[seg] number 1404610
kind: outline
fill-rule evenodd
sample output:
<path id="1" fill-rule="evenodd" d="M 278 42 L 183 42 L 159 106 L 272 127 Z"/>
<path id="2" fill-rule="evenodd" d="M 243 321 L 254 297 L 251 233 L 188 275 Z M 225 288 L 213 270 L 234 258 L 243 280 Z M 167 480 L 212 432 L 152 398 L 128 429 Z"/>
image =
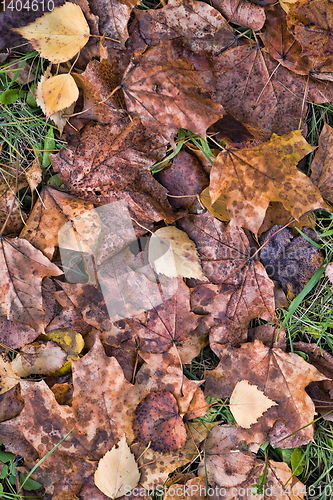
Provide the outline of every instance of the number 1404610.
<path id="1" fill-rule="evenodd" d="M 25 11 L 34 11 L 49 12 L 53 11 L 55 7 L 53 0 L 11 0 L 8 4 L 5 0 L 1 0 L 2 8 L 3 11 L 18 11 L 16 12 Z"/>

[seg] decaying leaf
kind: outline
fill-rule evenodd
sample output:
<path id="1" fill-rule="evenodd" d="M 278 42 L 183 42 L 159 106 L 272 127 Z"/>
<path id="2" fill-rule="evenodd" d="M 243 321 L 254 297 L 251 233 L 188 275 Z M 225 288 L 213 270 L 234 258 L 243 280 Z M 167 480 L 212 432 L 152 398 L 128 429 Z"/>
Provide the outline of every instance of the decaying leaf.
<path id="1" fill-rule="evenodd" d="M 333 204 L 333 156 L 332 152 L 333 138 L 333 129 L 326 122 L 325 124 L 319 138 L 319 146 L 314 159 L 311 164 L 311 179 L 318 188 L 322 196 Z"/>
<path id="2" fill-rule="evenodd" d="M 138 441 L 146 447 L 149 443 L 152 450 L 162 452 L 169 452 L 174 451 L 183 447 L 186 441 L 186 430 L 183 421 L 180 417 L 177 402 L 174 396 L 166 390 L 161 392 L 150 394 L 139 404 L 135 411 L 135 419 L 133 425 L 133 430 Z"/>
<path id="3" fill-rule="evenodd" d="M 231 226 L 246 227 L 256 234 L 264 219 L 266 211 L 270 201 L 280 201 L 291 214 L 297 219 L 307 211 L 326 207 L 318 190 L 308 177 L 296 168 L 297 163 L 314 149 L 306 141 L 299 130 L 280 137 L 274 134 L 269 141 L 253 148 L 241 150 L 226 150 L 221 152 L 213 163 L 210 184 L 210 195 L 213 204 L 222 193 L 225 198 L 231 221 Z"/>
<path id="4" fill-rule="evenodd" d="M 1 282 L 0 287 L 0 292 L 3 299 L 0 305 L 0 314 L 4 316 L 9 320 L 16 321 L 30 326 L 39 332 L 44 332 L 44 327 L 43 322 L 45 314 L 42 305 L 41 283 L 44 276 L 58 276 L 62 274 L 59 268 L 48 260 L 40 251 L 35 248 L 27 241 L 20 238 L 8 239 L 2 237 L 0 241 L 1 246 L 0 255 Z"/>
<path id="5" fill-rule="evenodd" d="M 51 341 L 45 342 L 38 341 L 23 347 L 21 351 L 11 363 L 12 368 L 15 374 L 23 378 L 33 374 L 51 375 L 58 371 L 65 363 L 67 356 L 65 351 L 58 345 L 54 342 Z"/>
<path id="6" fill-rule="evenodd" d="M 126 435 L 124 434 L 117 447 L 116 445 L 102 457 L 94 474 L 95 484 L 104 494 L 113 499 L 120 497 L 139 484 L 140 473 L 134 457 L 126 441 Z"/>
<path id="7" fill-rule="evenodd" d="M 29 170 L 25 172 L 25 175 L 27 179 L 27 180 L 32 193 L 33 192 L 41 181 L 42 179 L 42 171 L 39 158 L 37 158 L 33 163 L 33 164 L 29 169 Z"/>
<path id="8" fill-rule="evenodd" d="M 277 405 L 268 409 L 259 420 L 257 424 L 252 425 L 249 435 L 260 432 L 263 442 L 267 435 L 271 445 L 283 448 L 297 447 L 307 443 L 313 438 L 314 427 L 308 424 L 314 419 L 314 404 L 305 391 L 305 387 L 313 381 L 324 380 L 324 376 L 313 366 L 305 362 L 303 358 L 293 353 L 286 353 L 278 348 L 271 349 L 263 345 L 258 339 L 252 343 L 242 344 L 240 348 L 226 347 L 220 350 L 220 363 L 216 369 L 206 375 L 206 395 L 218 397 L 229 397 L 232 393 L 236 383 L 242 380 L 248 380 L 249 384 L 257 386 L 271 401 L 275 401 Z M 237 372 L 232 368 L 237 366 Z"/>
<path id="9" fill-rule="evenodd" d="M 257 4 L 249 1 L 239 0 L 213 0 L 212 4 L 216 9 L 224 14 L 230 22 L 255 30 L 260 30 L 264 25 L 266 16 L 264 8 Z"/>
<path id="10" fill-rule="evenodd" d="M 204 137 L 209 126 L 224 115 L 223 107 L 212 100 L 209 94 L 204 92 L 203 86 L 198 73 L 194 70 L 193 65 L 186 56 L 186 51 L 179 39 L 166 42 L 161 46 L 148 48 L 138 60 L 131 62 L 126 71 L 121 85 L 129 111 L 139 114 L 144 125 L 154 130 L 158 130 L 168 142 L 180 128 L 188 129 Z"/>
<path id="11" fill-rule="evenodd" d="M 179 276 L 190 278 L 205 279 L 202 272 L 198 255 L 194 243 L 188 238 L 187 234 L 173 226 L 168 226 L 157 230 L 151 237 L 149 244 L 149 260 L 156 273 L 165 275 L 172 278 Z"/>
<path id="12" fill-rule="evenodd" d="M 54 10 L 45 14 L 34 22 L 24 27 L 13 29 L 31 42 L 34 48 L 40 53 L 41 57 L 49 60 L 55 64 L 70 60 L 73 57 L 84 47 L 88 40 L 90 33 L 89 27 L 80 7 L 74 3 L 66 2 L 63 6 L 54 8 Z"/>
<path id="13" fill-rule="evenodd" d="M 271 407 L 277 404 L 276 402 L 272 401 L 264 395 L 265 394 L 254 385 L 250 385 L 247 380 L 242 380 L 237 383 L 230 397 L 230 410 L 234 417 L 238 425 L 244 428 L 250 428 L 252 424 L 256 423 L 259 417 L 261 417 L 263 413 Z"/>

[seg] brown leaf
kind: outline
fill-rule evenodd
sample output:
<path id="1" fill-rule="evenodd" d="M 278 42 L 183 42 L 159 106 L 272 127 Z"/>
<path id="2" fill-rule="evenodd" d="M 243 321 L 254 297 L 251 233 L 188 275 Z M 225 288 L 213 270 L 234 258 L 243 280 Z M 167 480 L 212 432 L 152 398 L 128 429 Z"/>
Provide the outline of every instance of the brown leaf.
<path id="1" fill-rule="evenodd" d="M 262 434 L 262 439 L 265 440 L 267 435 L 272 446 L 284 448 L 297 447 L 307 443 L 312 439 L 314 430 L 313 425 L 307 425 L 314 419 L 314 405 L 305 391 L 305 387 L 313 381 L 319 381 L 325 378 L 318 370 L 294 353 L 286 353 L 278 348 L 269 349 L 258 340 L 253 343 L 243 344 L 240 348 L 228 347 L 221 349 L 220 363 L 216 369 L 206 375 L 206 395 L 218 397 L 229 397 L 238 381 L 243 380 L 248 380 L 250 384 L 256 385 L 271 400 L 277 402 L 279 406 L 273 406 L 259 419 L 258 423 L 253 425 L 250 432 Z M 233 369 L 237 365 L 237 372 Z"/>
<path id="2" fill-rule="evenodd" d="M 205 415 L 209 409 L 209 405 L 206 401 L 204 395 L 204 394 L 201 389 L 202 388 L 198 388 L 193 397 L 190 404 L 187 412 L 184 416 L 184 421 L 192 420 L 196 418 L 201 417 Z"/>
<path id="3" fill-rule="evenodd" d="M 0 394 L 0 422 L 5 422 L 3 421 L 9 420 L 15 417 L 20 413 L 23 408 L 24 404 L 23 399 L 21 398 L 19 385 L 17 385 L 11 389 L 4 394 Z"/>
<path id="4" fill-rule="evenodd" d="M 39 332 L 43 332 L 44 328 L 43 324 L 45 313 L 42 307 L 41 283 L 44 276 L 58 276 L 62 274 L 59 268 L 50 262 L 40 251 L 35 248 L 27 241 L 21 238 L 9 239 L 2 237 L 0 255 L 1 282 L 0 289 L 3 300 L 0 306 L 0 314 L 9 320 L 18 322 L 30 326 Z"/>
<path id="5" fill-rule="evenodd" d="M 35 204 L 26 224 L 21 232 L 20 237 L 26 239 L 33 245 L 40 250 L 50 259 L 52 259 L 56 246 L 59 246 L 58 235 L 60 228 L 70 220 L 71 222 L 76 217 L 90 210 L 94 210 L 94 205 L 90 202 L 72 196 L 66 193 L 44 186 L 40 194 L 40 197 Z M 81 245 L 88 245 L 87 236 L 85 241 L 80 233 Z"/>
<path id="6" fill-rule="evenodd" d="M 261 29 L 264 25 L 266 17 L 264 8 L 254 3 L 243 0 L 213 0 L 212 5 L 224 15 L 226 16 L 229 21 L 235 24 L 249 28 L 250 28 L 256 31 Z"/>
<path id="7" fill-rule="evenodd" d="M 296 73 L 303 75 L 308 75 L 312 69 L 311 60 L 307 57 L 302 55 L 302 48 L 300 44 L 288 29 L 286 19 L 286 14 L 279 4 L 266 9 L 266 27 L 265 31 L 261 36 L 266 48 L 271 56 L 283 66 L 291 70 Z"/>
<path id="8" fill-rule="evenodd" d="M 292 32 L 303 48 L 302 55 L 328 56 L 333 50 L 333 40 L 332 36 L 333 22 L 333 4 L 328 0 L 303 0 L 290 5 L 287 19 L 288 29 Z"/>
<path id="9" fill-rule="evenodd" d="M 291 214 L 297 219 L 306 212 L 318 208 L 325 208 L 320 192 L 308 177 L 296 168 L 297 163 L 314 149 L 306 141 L 299 130 L 280 137 L 274 134 L 269 141 L 253 148 L 238 150 L 233 149 L 222 151 L 213 162 L 210 181 L 210 194 L 213 204 L 222 193 L 225 198 L 231 221 L 231 226 L 246 227 L 256 234 L 263 221 L 270 201 L 280 201 Z"/>
<path id="10" fill-rule="evenodd" d="M 31 167 L 25 173 L 29 186 L 32 192 L 35 190 L 42 179 L 42 171 L 39 158 L 37 158 L 33 163 Z"/>
<path id="11" fill-rule="evenodd" d="M 225 110 L 245 125 L 251 125 L 262 130 L 266 135 L 265 139 L 269 139 L 272 133 L 280 135 L 286 134 L 298 128 L 301 118 L 305 117 L 306 109 L 303 105 L 304 98 L 309 102 L 329 102 L 333 100 L 333 90 L 329 82 L 325 83 L 309 77 L 295 74 L 275 61 L 264 50 L 252 43 L 252 46 L 245 45 L 227 50 L 214 60 L 214 67 L 217 77 L 216 91 L 213 98 L 222 104 Z"/>
<path id="12" fill-rule="evenodd" d="M 326 122 L 325 124 L 319 138 L 319 146 L 314 159 L 311 164 L 311 179 L 318 188 L 323 197 L 332 203 L 333 203 L 333 173 L 332 169 L 333 165 L 333 156 L 332 152 L 333 138 L 333 129 Z"/>
<path id="13" fill-rule="evenodd" d="M 12 362 L 11 366 L 16 375 L 23 378 L 33 374 L 53 375 L 57 371 L 65 364 L 67 356 L 65 351 L 58 345 L 54 342 L 44 342 L 38 341 L 23 347 L 20 352 Z"/>
<path id="14" fill-rule="evenodd" d="M 19 202 L 16 198 L 15 187 L 16 181 L 15 177 L 16 173 L 14 169 L 9 167 L 5 170 L 2 166 L 0 181 L 0 227 L 2 228 L 7 218 L 10 211 L 12 212 L 7 222 L 3 232 L 3 235 L 14 233 L 18 234 L 22 228 L 27 217 L 23 210 L 21 208 Z M 18 172 L 18 190 L 19 190 L 27 186 L 24 176 L 21 177 L 20 172 Z"/>
<path id="15" fill-rule="evenodd" d="M 212 311 L 212 317 L 218 319 L 209 325 L 217 325 L 214 332 L 210 332 L 210 343 L 213 350 L 218 354 L 219 344 L 230 341 L 238 342 L 236 331 L 245 333 L 249 321 L 257 316 L 270 321 L 275 317 L 275 309 L 273 289 L 273 283 L 268 277 L 262 265 L 258 260 L 250 258 L 251 254 L 250 244 L 242 228 L 232 228 L 214 218 L 210 213 L 197 216 L 191 216 L 179 222 L 180 226 L 196 244 L 204 273 L 213 284 L 224 284 L 218 288 L 211 285 L 199 285 L 197 291 L 199 297 L 195 300 L 203 305 L 202 309 L 194 309 L 199 315 Z"/>
<path id="16" fill-rule="evenodd" d="M 301 235 L 294 237 L 291 230 L 275 224 L 268 232 L 263 234 L 260 239 L 261 244 L 267 243 L 260 252 L 260 259 L 264 266 L 269 277 L 279 283 L 286 294 L 291 299 L 298 295 L 306 285 L 324 261 L 322 253 L 312 244 Z M 303 233 L 314 241 L 318 243 L 319 239 L 314 231 L 308 228 L 304 228 Z M 281 229 L 274 237 L 272 234 Z"/>
<path id="17" fill-rule="evenodd" d="M 186 441 L 186 430 L 183 422 L 179 415 L 179 412 L 176 400 L 170 392 L 166 391 L 149 394 L 138 406 L 135 411 L 135 418 L 133 424 L 133 430 L 136 437 L 139 442 L 146 446 L 150 443 L 151 450 L 162 452 L 168 452 L 175 451 L 183 447 Z"/>
<path id="18" fill-rule="evenodd" d="M 179 37 L 184 37 L 187 45 L 193 53 L 198 53 L 204 51 L 216 53 L 236 43 L 236 38 L 233 31 L 218 10 L 212 6 L 200 1 L 186 0 L 169 0 L 166 6 L 157 10 L 151 9 L 147 11 L 137 11 L 135 22 L 140 36 L 148 46 L 154 46 Z"/>
<path id="19" fill-rule="evenodd" d="M 97 125 L 86 128 L 84 132 L 61 151 L 53 160 L 53 167 L 63 180 L 71 194 L 76 194 L 87 200 L 104 204 L 119 200 L 126 202 L 133 217 L 143 226 L 152 228 L 152 221 L 163 219 L 169 223 L 174 221 L 174 216 L 166 199 L 165 190 L 151 175 L 150 168 L 154 162 L 162 158 L 165 150 L 156 134 L 147 131 L 137 118 L 130 122 L 125 118 L 110 125 Z"/>
<path id="20" fill-rule="evenodd" d="M 0 317 L 0 342 L 13 349 L 21 348 L 21 347 L 34 341 L 38 337 L 39 333 L 33 328 L 23 324 L 8 320 L 4 317 Z M 3 349 L 1 346 L 1 352 Z"/>
<path id="21" fill-rule="evenodd" d="M 156 47 L 149 48 L 138 58 L 132 61 L 126 71 L 121 86 L 125 96 L 127 107 L 130 112 L 139 114 L 145 126 L 153 130 L 158 130 L 168 142 L 180 128 L 190 129 L 192 132 L 205 137 L 207 128 L 224 114 L 223 107 L 212 100 L 209 94 L 205 93 L 199 76 L 180 41 L 178 39 L 166 42 Z"/>
<path id="22" fill-rule="evenodd" d="M 181 344 L 198 325 L 200 317 L 190 311 L 189 303 L 190 293 L 188 288 L 184 283 L 182 279 L 178 277 L 178 287 L 176 293 L 169 299 L 158 305 L 151 311 L 147 312 L 143 319 L 138 318 L 134 318 L 126 320 L 127 324 L 131 327 L 133 332 L 141 339 L 143 343 L 142 350 L 146 352 L 159 353 L 167 351 L 174 345 Z"/>

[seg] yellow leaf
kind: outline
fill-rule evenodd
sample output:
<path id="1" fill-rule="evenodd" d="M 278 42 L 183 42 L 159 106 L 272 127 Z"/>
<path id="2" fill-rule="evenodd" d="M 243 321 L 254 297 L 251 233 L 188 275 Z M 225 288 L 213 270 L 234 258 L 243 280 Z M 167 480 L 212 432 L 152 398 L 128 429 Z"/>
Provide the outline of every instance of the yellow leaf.
<path id="1" fill-rule="evenodd" d="M 140 478 L 140 473 L 134 457 L 126 441 L 126 435 L 124 434 L 118 445 L 117 449 L 115 445 L 110 451 L 109 450 L 99 462 L 94 478 L 95 478 L 95 484 L 104 494 L 113 499 L 118 498 L 129 492 L 132 489 L 137 486 Z"/>
<path id="2" fill-rule="evenodd" d="M 61 74 L 47 79 L 42 85 L 42 92 L 47 118 L 55 113 L 68 107 L 79 98 L 79 91 L 74 79 L 70 74 Z"/>
<path id="3" fill-rule="evenodd" d="M 200 263 L 195 244 L 192 240 L 190 240 L 186 233 L 173 226 L 168 226 L 157 230 L 152 236 L 150 240 L 148 257 L 149 261 L 156 273 L 165 275 L 172 278 L 179 276 L 190 278 L 206 279 L 203 274 Z"/>
<path id="4" fill-rule="evenodd" d="M 34 191 L 39 183 L 41 182 L 42 178 L 42 171 L 39 158 L 38 158 L 36 159 L 35 159 L 32 165 L 25 173 L 26 178 L 30 187 L 31 191 Z"/>
<path id="5" fill-rule="evenodd" d="M 242 380 L 237 383 L 230 397 L 230 410 L 239 426 L 245 428 L 250 428 L 251 425 L 257 422 L 258 418 L 262 416 L 264 412 L 277 403 L 265 396 L 263 392 L 259 390 L 257 386 L 249 384 L 247 380 Z"/>
<path id="6" fill-rule="evenodd" d="M 90 30 L 81 8 L 77 5 L 72 3 L 66 2 L 63 6 L 55 8 L 53 11 L 45 14 L 34 22 L 24 27 L 14 29 L 30 42 L 43 58 L 47 59 L 55 64 L 67 61 L 71 59 L 84 47 L 88 40 L 90 35 Z"/>
<path id="7" fill-rule="evenodd" d="M 213 216 L 222 221 L 229 221 L 230 219 L 229 213 L 227 209 L 226 203 L 223 194 L 218 198 L 214 204 L 211 204 L 211 200 L 209 192 L 209 186 L 203 190 L 199 196 L 202 203 L 212 214 Z"/>
<path id="8" fill-rule="evenodd" d="M 58 376 L 67 374 L 71 369 L 72 365 L 71 361 L 79 359 L 79 355 L 82 350 L 84 346 L 84 340 L 81 334 L 73 330 L 67 329 L 63 330 L 59 329 L 56 329 L 45 334 L 43 338 L 46 340 L 52 341 L 59 345 L 67 354 L 66 362 L 60 369 L 56 371 L 54 375 Z"/>
<path id="9" fill-rule="evenodd" d="M 3 394 L 19 383 L 20 379 L 13 371 L 10 363 L 5 361 L 1 355 L 0 358 L 0 394 Z"/>
<path id="10" fill-rule="evenodd" d="M 288 13 L 290 8 L 290 4 L 296 3 L 299 0 L 279 0 L 280 2 L 281 7 L 283 8 L 286 13 Z"/>

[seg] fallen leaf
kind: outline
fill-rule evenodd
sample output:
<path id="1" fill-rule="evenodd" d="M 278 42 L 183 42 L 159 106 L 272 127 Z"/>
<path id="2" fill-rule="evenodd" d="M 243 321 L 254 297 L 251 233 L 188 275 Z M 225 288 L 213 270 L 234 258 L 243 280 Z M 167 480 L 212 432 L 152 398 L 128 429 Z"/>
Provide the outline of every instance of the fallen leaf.
<path id="1" fill-rule="evenodd" d="M 264 8 L 261 6 L 255 3 L 243 0 L 213 0 L 212 5 L 219 11 L 226 16 L 229 21 L 235 24 L 249 28 L 250 28 L 256 31 L 264 27 L 266 17 Z"/>
<path id="2" fill-rule="evenodd" d="M 330 55 L 333 50 L 333 40 L 332 36 L 333 18 L 333 4 L 328 0 L 303 0 L 290 5 L 287 19 L 288 29 L 293 33 L 295 37 L 300 43 L 303 49 L 302 55 L 307 55 L 324 56 Z"/>
<path id="3" fill-rule="evenodd" d="M 174 278 L 180 276 L 190 278 L 204 279 L 195 245 L 188 237 L 187 234 L 173 226 L 168 226 L 157 230 L 150 238 L 149 247 L 149 261 L 153 268 L 157 274 L 163 274 L 168 277 Z"/>
<path id="4" fill-rule="evenodd" d="M 140 473 L 134 457 L 126 441 L 126 437 L 125 433 L 116 448 L 116 445 L 101 458 L 99 462 L 94 476 L 95 480 L 95 484 L 104 494 L 113 499 L 120 497 L 139 484 Z"/>
<path id="5" fill-rule="evenodd" d="M 158 130 L 168 142 L 177 132 L 179 128 L 189 129 L 194 133 L 205 137 L 207 128 L 224 114 L 223 107 L 213 101 L 208 93 L 203 93 L 203 86 L 199 76 L 186 54 L 185 48 L 181 45 L 180 40 L 176 39 L 166 42 L 160 46 L 148 48 L 137 60 L 131 62 L 124 75 L 121 87 L 124 93 L 127 107 L 130 112 L 139 114 L 144 125 L 153 130 Z"/>
<path id="6" fill-rule="evenodd" d="M 186 441 L 186 430 L 183 421 L 180 417 L 177 402 L 173 395 L 167 391 L 161 391 L 161 392 L 150 394 L 139 404 L 135 411 L 135 417 L 133 425 L 133 430 L 137 440 L 146 447 L 149 443 L 152 450 L 162 452 L 168 452 L 175 451 L 183 447 Z"/>
<path id="7" fill-rule="evenodd" d="M 62 348 L 62 350 L 66 352 L 66 362 L 53 374 L 56 376 L 63 375 L 67 373 L 71 370 L 71 360 L 79 359 L 79 355 L 83 349 L 85 344 L 83 338 L 81 334 L 75 331 L 68 329 L 64 330 L 52 330 L 46 333 L 43 338 L 46 340 L 52 341 Z"/>
<path id="8" fill-rule="evenodd" d="M 0 355 L 0 395 L 5 393 L 14 387 L 18 384 L 20 380 L 20 376 L 17 375 L 12 368 L 11 364 L 7 361 Z"/>
<path id="9" fill-rule="evenodd" d="M 25 174 L 26 177 L 30 188 L 32 193 L 35 190 L 42 179 L 42 171 L 39 158 L 35 159 L 37 160 L 34 160 L 33 164 Z"/>
<path id="10" fill-rule="evenodd" d="M 48 118 L 59 111 L 69 107 L 75 102 L 76 102 L 79 96 L 79 91 L 74 79 L 70 74 L 61 74 L 48 78 L 42 85 L 42 90 L 43 100 L 45 104 L 45 113 L 47 118 Z"/>
<path id="11" fill-rule="evenodd" d="M 268 232 L 263 234 L 260 238 L 260 244 L 266 243 L 260 253 L 260 259 L 264 266 L 269 277 L 279 283 L 286 294 L 291 299 L 298 295 L 325 260 L 319 249 L 313 245 L 300 234 L 294 238 L 291 229 L 278 225 L 274 225 Z M 303 228 L 303 234 L 318 244 L 320 240 L 313 229 Z M 280 231 L 274 236 L 272 235 L 280 229 Z"/>
<path id="12" fill-rule="evenodd" d="M 14 28 L 14 30 L 30 41 L 30 42 L 43 58 L 50 60 L 54 64 L 64 62 L 73 58 L 86 44 L 90 35 L 90 30 L 82 11 L 80 7 L 74 3 L 66 2 L 63 6 L 54 8 L 54 10 L 45 14 L 34 22 L 22 28 Z"/>
<path id="13" fill-rule="evenodd" d="M 206 484 L 205 477 L 193 477 L 186 479 L 189 475 L 188 474 L 183 478 L 185 479 L 176 477 L 175 478 L 173 483 L 171 477 L 169 481 L 171 483 L 165 493 L 164 500 L 173 500 L 176 493 L 178 500 L 204 500 L 206 496 Z M 180 486 L 184 484 L 183 488 Z"/>
<path id="14" fill-rule="evenodd" d="M 288 13 L 290 8 L 290 4 L 292 4 L 298 2 L 298 0 L 279 0 L 281 6 L 286 13 Z"/>
<path id="15" fill-rule="evenodd" d="M 193 296 L 191 297 L 192 309 L 198 314 L 206 314 L 210 311 L 212 318 L 217 318 L 210 326 L 210 345 L 214 352 L 218 355 L 220 343 L 229 342 L 237 344 L 245 333 L 250 320 L 259 317 L 270 321 L 275 319 L 275 307 L 273 290 L 274 284 L 268 277 L 264 268 L 257 258 L 250 259 L 252 253 L 249 241 L 241 228 L 230 227 L 214 218 L 208 211 L 205 215 L 190 216 L 178 222 L 180 228 L 186 232 L 195 243 L 199 253 L 203 272 L 213 285 L 199 285 L 196 289 L 198 303 L 202 304 L 201 308 L 193 309 Z"/>
<path id="16" fill-rule="evenodd" d="M 205 415 L 208 411 L 210 407 L 206 400 L 205 399 L 203 391 L 199 388 L 198 388 L 193 397 L 190 404 L 187 412 L 184 416 L 184 420 L 186 421 L 201 417 Z"/>
<path id="17" fill-rule="evenodd" d="M 11 367 L 16 375 L 23 378 L 33 374 L 51 375 L 58 371 L 65 363 L 67 358 L 66 353 L 61 347 L 54 342 L 49 341 L 45 342 L 38 341 L 23 347 L 20 352 L 12 362 Z"/>
<path id="18" fill-rule="evenodd" d="M 325 376 L 299 356 L 293 353 L 286 353 L 278 348 L 269 348 L 263 345 L 258 339 L 252 343 L 242 344 L 240 348 L 225 346 L 220 352 L 220 362 L 217 368 L 210 372 L 206 372 L 206 395 L 217 397 L 230 397 L 235 386 L 240 380 L 247 380 L 251 385 L 255 385 L 271 400 L 278 404 L 268 409 L 259 420 L 257 424 L 253 424 L 249 433 L 260 435 L 263 443 L 267 438 L 274 447 L 288 448 L 297 447 L 306 444 L 313 439 L 314 427 L 308 424 L 314 420 L 314 404 L 304 390 L 310 382 L 324 380 Z M 232 368 L 237 366 L 237 372 Z"/>
<path id="19" fill-rule="evenodd" d="M 58 276 L 62 274 L 59 268 L 48 260 L 40 251 L 35 248 L 27 241 L 20 238 L 9 239 L 1 237 L 1 245 L 0 256 L 1 282 L 0 289 L 3 300 L 0 306 L 0 314 L 9 320 L 18 322 L 32 327 L 37 331 L 42 333 L 45 330 L 43 324 L 45 313 L 42 307 L 42 302 L 41 283 L 44 276 Z"/>
<path id="20" fill-rule="evenodd" d="M 299 130 L 280 137 L 274 134 L 269 141 L 253 148 L 238 150 L 233 149 L 222 151 L 213 162 L 210 180 L 210 194 L 213 204 L 223 193 L 230 216 L 230 225 L 248 228 L 256 235 L 263 221 L 270 201 L 280 201 L 291 214 L 297 219 L 306 212 L 318 208 L 326 208 L 319 191 L 309 178 L 296 168 L 297 163 L 314 149 L 306 141 Z"/>
<path id="21" fill-rule="evenodd" d="M 238 425 L 244 428 L 250 428 L 252 424 L 256 423 L 263 414 L 266 411 L 271 407 L 278 404 L 266 397 L 263 392 L 259 390 L 255 385 L 250 385 L 247 380 L 242 380 L 237 383 L 230 397 L 230 410 L 234 417 Z"/>
<path id="22" fill-rule="evenodd" d="M 2 228 L 11 210 L 11 214 L 3 231 L 4 236 L 11 233 L 18 234 L 22 228 L 27 217 L 25 213 L 21 208 L 15 192 L 15 186 L 16 182 L 15 177 L 15 172 L 13 168 L 6 169 L 2 166 L 0 181 L 0 227 Z M 20 176 L 20 172 L 18 172 L 18 190 L 19 190 L 27 186 L 26 180 Z M 1 147 L 0 152 L 1 154 Z"/>
<path id="23" fill-rule="evenodd" d="M 333 174 L 332 170 L 333 162 L 332 148 L 333 140 L 333 129 L 326 123 L 325 123 L 319 138 L 319 146 L 316 152 L 315 157 L 311 164 L 311 179 L 318 188 L 323 197 L 332 203 L 333 203 L 333 197 L 332 193 L 333 189 Z"/>
<path id="24" fill-rule="evenodd" d="M 227 207 L 225 199 L 223 195 L 220 195 L 214 203 L 211 202 L 211 198 L 209 192 L 209 186 L 200 193 L 200 200 L 203 204 L 212 214 L 215 217 L 221 221 L 230 221 L 230 216 Z"/>

